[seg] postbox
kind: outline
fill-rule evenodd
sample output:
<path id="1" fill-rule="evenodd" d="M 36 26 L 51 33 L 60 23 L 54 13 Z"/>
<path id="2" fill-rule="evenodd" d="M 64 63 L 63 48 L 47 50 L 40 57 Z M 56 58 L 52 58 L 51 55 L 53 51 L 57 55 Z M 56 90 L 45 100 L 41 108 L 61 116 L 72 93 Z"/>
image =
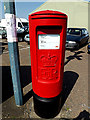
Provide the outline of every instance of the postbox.
<path id="1" fill-rule="evenodd" d="M 55 116 L 59 113 L 60 104 L 61 100 L 60 98 L 62 91 L 63 78 L 64 66 L 65 46 L 66 38 L 67 20 L 67 15 L 63 13 L 57 11 L 45 10 L 46 11 L 41 11 L 33 13 L 34 14 L 29 15 L 29 25 L 30 43 L 31 62 L 32 81 L 33 94 L 34 104 L 34 109 L 37 114 L 41 117 L 46 118 L 51 118 Z"/>

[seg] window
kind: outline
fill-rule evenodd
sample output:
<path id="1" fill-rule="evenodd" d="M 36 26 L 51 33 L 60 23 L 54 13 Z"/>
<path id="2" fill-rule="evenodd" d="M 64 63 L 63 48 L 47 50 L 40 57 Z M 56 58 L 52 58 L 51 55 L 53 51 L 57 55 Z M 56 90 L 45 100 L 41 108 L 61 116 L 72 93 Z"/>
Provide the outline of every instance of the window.
<path id="1" fill-rule="evenodd" d="M 81 30 L 77 29 L 68 29 L 67 32 L 68 34 L 77 35 L 81 35 Z"/>
<path id="2" fill-rule="evenodd" d="M 18 27 L 20 27 L 21 29 L 22 26 L 20 22 L 18 22 Z"/>
<path id="3" fill-rule="evenodd" d="M 28 23 L 26 22 L 22 22 L 22 23 L 24 27 L 28 27 Z"/>

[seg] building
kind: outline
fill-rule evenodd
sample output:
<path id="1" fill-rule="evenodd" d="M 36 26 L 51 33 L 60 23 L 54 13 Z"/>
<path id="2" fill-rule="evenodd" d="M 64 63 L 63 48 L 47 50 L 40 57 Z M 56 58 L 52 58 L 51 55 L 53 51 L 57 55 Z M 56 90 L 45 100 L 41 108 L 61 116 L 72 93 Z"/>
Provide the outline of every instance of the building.
<path id="1" fill-rule="evenodd" d="M 54 10 L 62 12 L 67 14 L 68 18 L 68 22 L 67 27 L 72 27 L 76 28 L 74 27 L 87 28 L 88 30 L 90 35 L 90 23 L 89 25 L 90 17 L 89 13 L 90 11 L 90 2 L 89 2 L 82 0 L 54 0 L 56 1 L 51 0 L 47 0 L 47 1 L 34 11 L 33 12 L 44 10 Z"/>

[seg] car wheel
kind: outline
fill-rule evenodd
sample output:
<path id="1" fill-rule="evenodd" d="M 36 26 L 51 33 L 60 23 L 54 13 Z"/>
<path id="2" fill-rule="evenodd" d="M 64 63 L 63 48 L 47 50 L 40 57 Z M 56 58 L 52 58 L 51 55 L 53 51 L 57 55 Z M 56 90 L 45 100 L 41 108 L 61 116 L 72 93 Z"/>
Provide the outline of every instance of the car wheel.
<path id="1" fill-rule="evenodd" d="M 88 54 L 90 54 L 90 50 L 88 48 Z"/>
<path id="2" fill-rule="evenodd" d="M 18 41 L 22 42 L 24 40 L 22 39 L 24 38 L 20 37 L 19 36 Z"/>
<path id="3" fill-rule="evenodd" d="M 89 50 L 88 53 L 89 54 L 90 54 Z"/>

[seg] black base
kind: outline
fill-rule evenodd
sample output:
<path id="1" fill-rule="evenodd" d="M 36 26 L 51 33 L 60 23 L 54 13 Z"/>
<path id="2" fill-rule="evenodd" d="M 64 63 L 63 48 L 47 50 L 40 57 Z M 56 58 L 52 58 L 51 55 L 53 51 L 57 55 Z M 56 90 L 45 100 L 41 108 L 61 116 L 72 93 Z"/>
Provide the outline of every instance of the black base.
<path id="1" fill-rule="evenodd" d="M 35 113 L 39 116 L 43 118 L 48 118 L 46 119 L 53 118 L 57 115 L 59 114 L 61 107 L 61 94 L 55 97 L 51 98 L 43 98 L 38 96 L 34 93 L 33 93 L 34 107 Z"/>

